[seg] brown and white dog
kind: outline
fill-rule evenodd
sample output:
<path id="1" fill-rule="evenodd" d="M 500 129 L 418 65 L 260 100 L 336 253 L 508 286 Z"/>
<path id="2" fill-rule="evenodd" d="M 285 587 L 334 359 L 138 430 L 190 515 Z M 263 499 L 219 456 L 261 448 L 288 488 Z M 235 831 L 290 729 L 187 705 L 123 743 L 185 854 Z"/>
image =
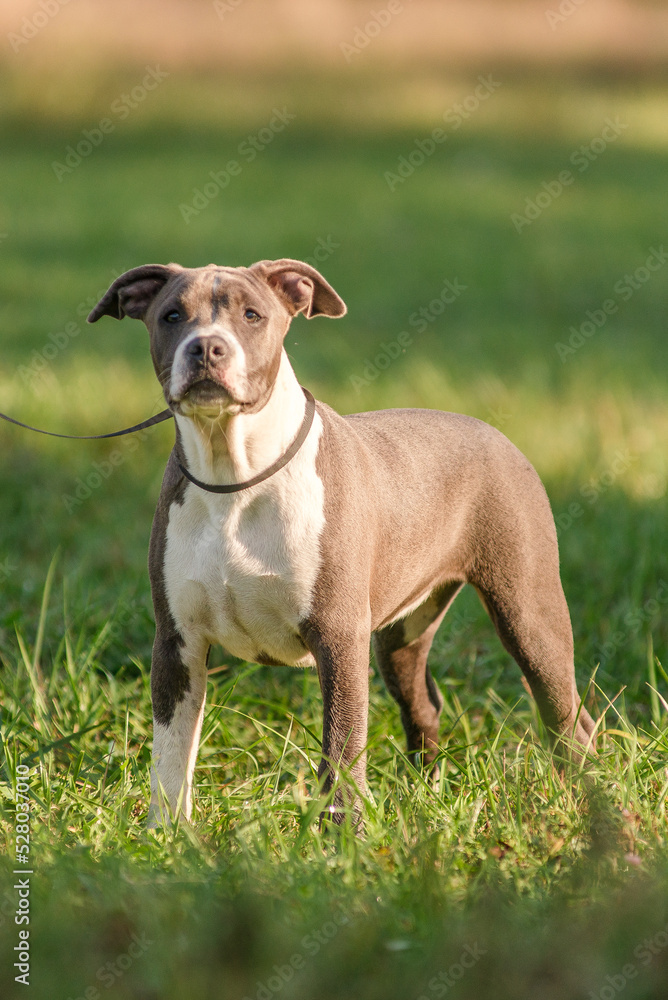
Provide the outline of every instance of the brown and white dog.
<path id="1" fill-rule="evenodd" d="M 151 824 L 174 810 L 191 816 L 192 784 L 204 708 L 209 647 L 218 643 L 240 658 L 262 664 L 317 666 L 324 704 L 321 786 L 334 794 L 331 815 L 337 822 L 356 797 L 338 774 L 342 767 L 360 791 L 365 785 L 370 635 L 379 667 L 400 710 L 409 751 L 429 762 L 436 756 L 442 698 L 426 663 L 436 629 L 463 584 L 474 585 L 503 643 L 524 672 L 550 734 L 589 747 L 595 728 L 576 691 L 571 623 L 560 581 L 556 532 L 547 496 L 531 464 L 499 431 L 476 419 L 441 411 L 398 409 L 341 416 L 319 401 L 313 413 L 282 346 L 293 315 L 342 317 L 347 307 L 314 267 L 286 258 L 245 267 L 145 265 L 119 276 L 89 316 L 90 323 L 104 316 L 141 318 L 149 329 L 154 367 L 176 421 L 176 443 L 167 465 L 152 531 L 149 561 L 156 626 L 151 678 L 154 719 Z M 250 480 L 256 483 L 232 492 L 212 492 Z"/>

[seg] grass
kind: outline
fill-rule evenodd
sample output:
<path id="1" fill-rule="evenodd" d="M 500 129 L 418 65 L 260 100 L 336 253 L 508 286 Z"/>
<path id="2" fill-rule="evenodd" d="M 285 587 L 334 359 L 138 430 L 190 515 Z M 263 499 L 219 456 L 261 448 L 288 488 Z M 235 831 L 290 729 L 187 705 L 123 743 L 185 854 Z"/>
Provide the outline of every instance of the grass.
<path id="1" fill-rule="evenodd" d="M 476 650 L 462 633 L 469 623 L 460 618 L 439 642 L 435 663 L 445 700 L 440 782 L 433 790 L 403 756 L 399 723 L 375 677 L 372 683 L 370 788 L 363 841 L 346 830 L 333 842 L 316 831 L 319 801 L 312 797 L 318 758 L 320 698 L 314 674 L 252 666 L 213 668 L 198 769 L 197 821 L 161 835 L 144 830 L 150 737 L 147 663 L 110 670 L 108 649 L 118 631 L 113 616 L 93 635 L 87 622 L 76 628 L 67 620 L 47 673 L 40 668 L 39 635 L 47 636 L 48 593 L 36 637 L 20 638 L 20 661 L 2 671 L 5 765 L 9 788 L 15 786 L 17 761 L 31 770 L 33 884 L 31 933 L 36 945 L 32 990 L 38 997 L 77 995 L 98 982 L 97 973 L 126 954 L 135 934 L 153 943 L 113 987 L 117 996 L 252 995 L 296 954 L 305 959 L 286 996 L 402 996 L 430 994 L 428 982 L 474 951 L 482 957 L 458 988 L 458 995 L 476 997 L 487 982 L 499 983 L 494 996 L 516 996 L 568 975 L 580 990 L 605 986 L 605 975 L 634 960 L 633 950 L 662 931 L 668 917 L 660 888 L 665 884 L 666 758 L 665 712 L 660 699 L 656 719 L 636 728 L 625 714 L 612 710 L 593 782 L 577 773 L 560 773 L 531 733 L 539 727 L 530 700 L 509 682 L 503 655 L 491 641 Z M 642 976 L 647 997 L 666 971 L 661 949 Z M 468 669 L 450 678 L 441 664 L 468 656 Z M 508 960 L 513 941 L 529 954 L 520 969 Z M 637 922 L 625 937 L 630 907 Z M 6 824 L 8 855 L 13 830 Z"/>
<path id="2" fill-rule="evenodd" d="M 321 706 L 314 673 L 242 664 L 218 650 L 212 667 L 198 768 L 195 823 L 158 834 L 144 830 L 151 732 L 148 684 L 152 623 L 145 566 L 150 521 L 173 431 L 158 427 L 135 444 L 68 443 L 0 429 L 5 461 L 0 511 L 2 765 L 0 935 L 4 957 L 17 944 L 13 800 L 18 765 L 31 768 L 31 996 L 167 998 L 189 995 L 236 997 L 551 997 L 660 997 L 668 974 L 666 807 L 668 788 L 668 540 L 666 494 L 665 308 L 668 268 L 658 270 L 563 364 L 555 348 L 642 263 L 665 232 L 665 143 L 655 122 L 665 115 L 668 95 L 662 84 L 507 79 L 485 108 L 394 193 L 382 174 L 438 123 L 436 114 L 476 83 L 432 71 L 406 89 L 400 80 L 366 79 L 363 101 L 336 79 L 191 77 L 170 81 L 60 185 L 49 164 L 135 80 L 132 70 L 69 91 L 70 119 L 61 121 L 45 107 L 46 91 L 8 77 L 6 178 L 1 192 L 3 368 L 0 385 L 3 412 L 72 434 L 102 432 L 137 421 L 161 406 L 140 323 L 85 325 L 82 318 L 116 272 L 150 260 L 245 263 L 272 255 L 311 256 L 320 237 L 339 243 L 321 268 L 350 305 L 344 322 L 295 322 L 287 346 L 301 380 L 342 412 L 396 405 L 430 406 L 470 413 L 495 423 L 524 450 L 545 480 L 559 528 L 563 580 L 573 619 L 579 687 L 602 724 L 601 750 L 590 775 L 556 767 L 545 749 L 536 711 L 473 593 L 462 593 L 437 637 L 430 662 L 445 697 L 440 784 L 432 789 L 406 760 L 397 710 L 373 673 L 365 836 L 322 837 L 315 822 Z M 298 119 L 188 226 L 177 209 L 280 105 L 300 102 Z M 509 220 L 616 112 L 629 116 L 629 130 L 526 230 L 517 234 Z M 467 289 L 420 333 L 409 317 L 437 297 L 447 277 Z M 360 388 L 367 363 L 404 329 L 414 335 L 404 354 Z M 10 960 L 0 964 L 2 996 L 21 995 Z M 115 447 L 122 458 L 112 475 L 100 475 Z"/>

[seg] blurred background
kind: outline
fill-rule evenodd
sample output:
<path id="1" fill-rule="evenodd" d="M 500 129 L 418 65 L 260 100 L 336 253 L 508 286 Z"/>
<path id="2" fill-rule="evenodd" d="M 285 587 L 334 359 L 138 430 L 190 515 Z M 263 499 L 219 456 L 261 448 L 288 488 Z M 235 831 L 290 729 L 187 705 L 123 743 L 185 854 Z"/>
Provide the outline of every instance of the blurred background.
<path id="1" fill-rule="evenodd" d="M 559 526 L 564 576 L 584 671 L 597 663 L 630 683 L 645 670 L 648 636 L 666 649 L 665 614 L 643 612 L 668 577 L 666 561 L 666 331 L 668 212 L 665 184 L 668 146 L 668 11 L 663 3 L 593 0 L 541 2 L 398 0 L 373 6 L 351 0 L 234 0 L 100 3 L 92 0 L 8 0 L 0 10 L 3 162 L 0 196 L 0 300 L 3 352 L 0 380 L 2 409 L 21 419 L 70 433 L 98 433 L 135 422 L 162 407 L 140 322 L 85 324 L 89 309 L 118 273 L 145 262 L 245 264 L 281 255 L 311 260 L 337 289 L 350 308 L 344 321 L 294 322 L 286 344 L 299 378 L 342 413 L 387 406 L 423 406 L 467 412 L 495 424 L 525 451 L 545 480 Z M 111 587 L 147 608 L 145 557 L 152 510 L 173 431 L 169 426 L 116 444 L 63 442 L 0 427 L 5 463 L 0 531 L 5 635 L 37 607 L 46 568 L 59 545 L 64 572 L 81 592 L 88 614 L 107 614 Z M 143 651 L 150 638 L 148 609 L 127 624 Z"/>
<path id="2" fill-rule="evenodd" d="M 286 346 L 301 382 L 342 413 L 407 405 L 470 413 L 497 426 L 523 450 L 544 479 L 558 526 L 563 581 L 573 620 L 578 681 L 593 715 L 606 712 L 598 786 L 564 782 L 538 744 L 536 711 L 475 596 L 464 592 L 436 637 L 431 667 L 445 695 L 441 789 L 436 797 L 402 759 L 399 717 L 376 675 L 371 681 L 370 779 L 376 805 L 369 809 L 366 840 L 323 846 L 315 829 L 314 774 L 322 712 L 315 673 L 246 666 L 216 651 L 198 771 L 197 824 L 161 839 L 143 831 L 151 734 L 148 675 L 153 629 L 146 565 L 150 525 L 174 429 L 168 424 L 117 442 L 64 442 L 1 424 L 0 660 L 7 887 L 13 847 L 12 760 L 34 763 L 35 997 L 82 996 L 106 960 L 125 955 L 132 932 L 146 932 L 156 945 L 109 996 L 253 995 L 323 996 L 395 998 L 439 995 L 447 970 L 479 939 L 490 951 L 456 993 L 463 998 L 612 996 L 630 960 L 639 974 L 623 995 L 651 1000 L 666 993 L 665 869 L 668 598 L 668 336 L 668 6 L 646 0 L 6 0 L 0 7 L 0 339 L 0 411 L 38 426 L 73 434 L 104 433 L 135 423 L 164 407 L 141 322 L 84 319 L 116 275 L 145 262 L 246 265 L 263 258 L 294 256 L 316 265 L 349 305 L 342 321 L 295 319 Z M 356 916 L 352 927 L 286 988 L 271 977 L 339 909 Z M 17 942 L 6 890 L 0 912 L 8 956 Z M 6 962 L 0 974 L 6 995 L 17 990 Z M 657 943 L 646 969 L 642 939 Z"/>

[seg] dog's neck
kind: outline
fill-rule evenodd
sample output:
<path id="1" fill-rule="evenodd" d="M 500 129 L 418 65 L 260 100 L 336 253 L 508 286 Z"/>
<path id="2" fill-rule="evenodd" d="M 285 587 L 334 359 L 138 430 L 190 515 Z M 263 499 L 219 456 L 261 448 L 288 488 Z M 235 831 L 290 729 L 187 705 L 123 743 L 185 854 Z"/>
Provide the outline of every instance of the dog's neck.
<path id="1" fill-rule="evenodd" d="M 305 396 L 283 349 L 278 374 L 267 402 L 258 412 L 233 414 L 222 412 L 217 416 L 195 411 L 191 415 L 175 414 L 183 457 L 189 472 L 201 481 L 213 484 L 228 484 L 246 481 L 264 470 L 281 457 L 298 433 L 305 411 Z"/>

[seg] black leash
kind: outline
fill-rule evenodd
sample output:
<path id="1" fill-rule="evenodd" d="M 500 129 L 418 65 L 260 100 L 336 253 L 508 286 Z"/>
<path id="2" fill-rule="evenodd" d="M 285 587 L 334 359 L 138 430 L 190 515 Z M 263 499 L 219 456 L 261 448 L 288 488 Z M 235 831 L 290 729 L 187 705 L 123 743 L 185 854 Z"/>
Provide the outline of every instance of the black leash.
<path id="1" fill-rule="evenodd" d="M 262 472 L 245 482 L 226 485 L 207 484 L 197 479 L 179 462 L 179 467 L 184 476 L 191 482 L 203 490 L 214 493 L 225 494 L 237 492 L 258 484 L 269 478 L 285 466 L 293 458 L 304 442 L 311 428 L 315 413 L 315 399 L 308 390 L 301 387 L 307 400 L 303 422 L 297 435 L 283 456 Z"/>
<path id="2" fill-rule="evenodd" d="M 214 493 L 225 494 L 237 492 L 258 484 L 271 477 L 288 463 L 298 451 L 306 439 L 311 428 L 315 413 L 315 399 L 309 391 L 302 387 L 306 400 L 304 419 L 297 435 L 282 457 L 261 473 L 242 483 L 223 485 L 207 484 L 197 479 L 179 462 L 179 467 L 184 476 L 191 482 L 203 490 Z M 71 435 L 48 431 L 26 424 L 0 412 L 0 418 L 12 424 L 37 433 L 60 438 L 79 440 L 95 440 L 112 438 L 125 435 L 145 429 L 172 418 L 174 413 L 169 409 L 165 409 L 156 415 L 140 423 L 128 428 L 113 432 L 95 435 Z"/>
<path id="3" fill-rule="evenodd" d="M 3 413 L 0 413 L 0 418 L 17 426 L 45 435 L 69 439 L 86 440 L 112 438 L 132 433 L 149 427 L 172 418 L 173 414 L 171 410 L 165 409 L 158 414 L 140 423 L 128 428 L 114 432 L 104 434 L 92 435 L 72 435 L 53 432 L 37 428 L 19 421 Z"/>

